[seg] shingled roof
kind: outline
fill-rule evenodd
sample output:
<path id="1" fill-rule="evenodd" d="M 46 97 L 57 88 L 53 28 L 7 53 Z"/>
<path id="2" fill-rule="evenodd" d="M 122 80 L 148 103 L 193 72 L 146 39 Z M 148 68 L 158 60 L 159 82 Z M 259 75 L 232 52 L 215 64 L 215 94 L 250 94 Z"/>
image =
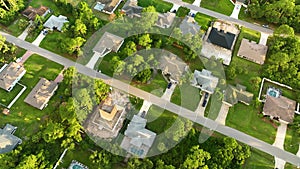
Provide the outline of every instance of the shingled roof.
<path id="1" fill-rule="evenodd" d="M 127 0 L 122 9 L 122 11 L 126 13 L 127 16 L 134 17 L 132 16 L 140 17 L 142 12 L 143 8 L 137 5 L 137 0 Z"/>
<path id="2" fill-rule="evenodd" d="M 124 38 L 118 36 L 108 32 L 105 32 L 93 49 L 93 51 L 100 53 L 102 56 L 110 52 L 111 51 L 117 52 L 123 43 L 124 42 Z"/>
<path id="3" fill-rule="evenodd" d="M 253 98 L 253 94 L 249 92 L 246 91 L 246 87 L 239 84 L 237 84 L 236 87 L 232 86 L 233 85 L 228 85 L 227 89 L 226 89 L 224 97 L 223 102 L 230 104 L 232 106 L 238 103 L 239 102 L 241 102 L 247 105 L 249 105 L 251 102 Z"/>
<path id="4" fill-rule="evenodd" d="M 13 62 L 9 63 L 11 64 L 5 64 L 0 70 L 0 88 L 4 89 L 5 90 L 10 91 L 14 86 L 23 76 L 26 72 L 25 68 L 21 65 L 17 63 Z"/>
<path id="5" fill-rule="evenodd" d="M 194 35 L 198 33 L 201 27 L 198 24 L 194 19 L 193 17 L 187 16 L 186 17 L 183 21 L 182 21 L 180 25 L 180 29 L 183 35 L 190 33 L 193 35 Z"/>
<path id="6" fill-rule="evenodd" d="M 22 140 L 16 136 L 13 135 L 17 127 L 13 126 L 7 123 L 3 129 L 0 129 L 0 154 L 6 153 L 12 151 L 17 145 L 22 143 Z"/>
<path id="7" fill-rule="evenodd" d="M 37 15 L 42 16 L 44 16 L 47 12 L 49 9 L 50 8 L 41 5 L 39 8 L 33 8 L 32 6 L 28 6 L 22 13 L 22 15 L 26 17 L 31 20 L 34 20 L 35 19 Z"/>
<path id="8" fill-rule="evenodd" d="M 192 82 L 192 85 L 196 87 L 201 89 L 202 90 L 211 94 L 213 93 L 218 83 L 218 78 L 214 76 L 213 76 L 211 72 L 205 69 L 204 68 L 201 72 L 197 70 L 194 71 L 194 78 Z"/>
<path id="9" fill-rule="evenodd" d="M 219 30 L 216 28 L 212 28 L 212 29 L 208 37 L 207 41 L 214 44 L 230 50 L 232 48 L 235 37 L 235 35 L 229 32 L 226 32 L 225 34 L 224 30 L 217 31 Z"/>
<path id="10" fill-rule="evenodd" d="M 263 114 L 266 115 L 274 117 L 284 121 L 287 123 L 289 123 L 293 122 L 296 106 L 296 101 L 291 100 L 283 96 L 275 97 L 274 97 L 267 95 L 266 98 L 266 102 L 264 103 Z"/>

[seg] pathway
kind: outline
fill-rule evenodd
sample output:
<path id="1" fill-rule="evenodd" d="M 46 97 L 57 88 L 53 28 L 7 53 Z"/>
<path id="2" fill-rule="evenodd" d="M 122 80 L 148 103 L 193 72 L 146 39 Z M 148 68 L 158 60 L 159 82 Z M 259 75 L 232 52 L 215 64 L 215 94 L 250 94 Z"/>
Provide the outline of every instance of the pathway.
<path id="1" fill-rule="evenodd" d="M 94 54 L 90 60 L 86 65 L 88 68 L 94 69 L 95 65 L 101 56 L 102 58 L 103 56 L 102 57 L 100 53 L 96 52 L 94 52 Z"/>
<path id="2" fill-rule="evenodd" d="M 163 99 L 170 101 L 171 99 L 171 97 L 173 93 L 175 88 L 176 88 L 176 84 L 172 84 L 172 85 L 169 90 L 168 88 L 167 88 L 164 93 L 161 97 Z"/>
<path id="3" fill-rule="evenodd" d="M 239 141 L 271 155 L 279 158 L 296 166 L 300 166 L 300 157 L 287 151 L 271 145 L 254 137 L 253 137 L 235 129 L 221 124 L 205 117 L 199 115 L 187 109 L 170 102 L 166 100 L 149 93 L 123 82 L 91 69 L 81 64 L 72 61 L 54 53 L 42 48 L 36 46 L 30 43 L 3 32 L 0 31 L 0 35 L 1 34 L 5 37 L 8 42 L 13 43 L 18 46 L 31 51 L 40 55 L 48 59 L 63 65 L 67 67 L 75 66 L 78 72 L 93 78 L 97 78 L 101 79 L 106 83 L 111 86 L 131 94 L 135 96 L 150 102 L 153 104 L 179 115 L 203 126 L 227 136 L 231 137 Z"/>
<path id="4" fill-rule="evenodd" d="M 228 116 L 229 107 L 228 105 L 223 103 L 222 105 L 219 113 L 218 116 L 215 121 L 223 125 L 225 125 L 227 114 Z"/>
<path id="5" fill-rule="evenodd" d="M 30 23 L 22 33 L 22 34 L 17 37 L 21 39 L 24 40 L 25 40 L 28 35 L 28 31 L 32 24 L 31 20 Z"/>
<path id="6" fill-rule="evenodd" d="M 235 6 L 233 10 L 231 15 L 229 16 L 236 19 L 238 19 L 239 13 L 240 13 L 241 5 L 242 4 L 235 4 Z"/>
<path id="7" fill-rule="evenodd" d="M 266 45 L 267 43 L 267 39 L 268 41 L 269 34 L 261 32 L 261 36 L 260 39 L 259 44 Z"/>
<path id="8" fill-rule="evenodd" d="M 298 151 L 296 155 L 299 157 L 300 157 L 300 143 L 299 146 Z"/>
<path id="9" fill-rule="evenodd" d="M 43 34 L 44 31 L 42 30 L 38 36 L 32 43 L 33 44 L 37 46 L 39 46 L 41 42 L 45 37 L 46 35 Z"/>
<path id="10" fill-rule="evenodd" d="M 25 54 L 21 57 L 19 62 L 17 62 L 22 64 L 26 62 L 25 61 L 34 53 L 32 52 L 28 50 L 27 50 Z"/>
<path id="11" fill-rule="evenodd" d="M 273 146 L 275 146 L 281 149 L 284 149 L 284 144 L 286 133 L 287 128 L 287 124 L 281 123 L 279 127 L 277 128 L 277 132 L 275 142 L 274 141 Z M 275 156 L 275 168 L 281 169 L 285 169 L 284 168 L 286 161 L 283 160 Z"/>
<path id="12" fill-rule="evenodd" d="M 64 70 L 68 67 L 64 67 L 64 68 L 59 74 L 54 81 L 54 82 L 58 83 L 62 82 L 63 78 L 63 74 Z"/>

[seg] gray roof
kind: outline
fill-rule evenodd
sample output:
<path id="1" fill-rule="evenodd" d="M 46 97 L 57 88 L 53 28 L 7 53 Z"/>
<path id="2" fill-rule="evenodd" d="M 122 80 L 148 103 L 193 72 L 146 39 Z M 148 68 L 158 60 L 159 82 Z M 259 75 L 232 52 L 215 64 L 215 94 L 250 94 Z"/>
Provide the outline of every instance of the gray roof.
<path id="1" fill-rule="evenodd" d="M 93 49 L 93 51 L 97 52 L 101 54 L 104 54 L 111 51 L 117 52 L 118 50 L 121 46 L 123 44 L 124 38 L 118 36 L 110 33 L 109 32 L 105 32 Z"/>
<path id="2" fill-rule="evenodd" d="M 223 101 L 231 105 L 234 105 L 240 102 L 244 103 L 248 105 L 250 104 L 253 98 L 253 94 L 249 92 L 246 91 L 246 87 L 239 84 L 237 84 L 236 87 L 232 86 L 233 85 L 228 85 L 227 89 L 226 89 Z"/>
<path id="3" fill-rule="evenodd" d="M 160 57 L 159 62 L 159 69 L 161 69 L 163 73 L 168 73 L 172 76 L 169 78 L 171 78 L 176 81 L 180 81 L 180 77 L 181 79 L 186 70 L 187 66 L 183 61 L 179 60 L 177 56 L 171 53 L 162 53 L 163 56 Z"/>
<path id="4" fill-rule="evenodd" d="M 197 70 L 194 71 L 194 79 L 192 81 L 192 85 L 198 88 L 209 93 L 213 93 L 218 83 L 218 78 L 214 76 L 213 76 L 211 72 L 205 69 L 204 68 L 201 72 Z"/>
<path id="5" fill-rule="evenodd" d="M 62 30 L 64 23 L 69 22 L 67 19 L 68 18 L 62 15 L 60 15 L 57 17 L 53 15 L 44 23 L 44 25 L 43 26 L 50 29 L 56 29 L 60 31 Z"/>
<path id="6" fill-rule="evenodd" d="M 193 35 L 194 35 L 198 33 L 201 27 L 198 24 L 194 19 L 193 17 L 187 16 L 186 17 L 183 21 L 182 21 L 180 25 L 180 29 L 183 35 L 190 33 Z"/>
<path id="7" fill-rule="evenodd" d="M 137 5 L 137 0 L 127 0 L 122 9 L 122 11 L 126 13 L 126 15 L 131 16 L 135 16 L 140 17 L 142 12 L 143 8 Z"/>
<path id="8" fill-rule="evenodd" d="M 19 138 L 13 135 L 13 134 L 17 128 L 7 123 L 3 129 L 0 129 L 0 154 L 6 153 L 12 151 L 17 145 L 22 143 L 22 140 Z"/>
<path id="9" fill-rule="evenodd" d="M 129 139 L 130 137 L 130 145 L 132 145 L 137 148 L 141 148 L 143 146 L 150 148 L 152 145 L 157 134 L 145 128 L 147 120 L 139 116 L 135 115 L 134 116 L 128 125 L 127 129 L 125 132 L 125 137 L 126 135 Z M 147 153 L 146 151 L 145 153 Z"/>
<path id="10" fill-rule="evenodd" d="M 24 101 L 32 106 L 37 108 L 41 110 L 45 107 L 48 102 L 58 87 L 58 85 L 56 82 L 52 81 L 48 81 L 47 79 L 43 78 L 40 79 L 40 80 L 27 96 Z"/>
<path id="11" fill-rule="evenodd" d="M 5 64 L 0 70 L 0 88 L 7 90 L 8 90 L 15 85 L 13 84 L 17 82 L 16 81 L 20 80 L 25 73 L 26 71 L 23 65 L 17 64 L 19 63 L 12 62 L 9 64 Z"/>
<path id="12" fill-rule="evenodd" d="M 162 28 L 169 28 L 172 24 L 176 16 L 176 14 L 174 13 L 169 12 L 165 13 L 161 13 L 163 14 L 159 13 L 158 15 L 158 19 L 156 23 L 156 25 Z"/>

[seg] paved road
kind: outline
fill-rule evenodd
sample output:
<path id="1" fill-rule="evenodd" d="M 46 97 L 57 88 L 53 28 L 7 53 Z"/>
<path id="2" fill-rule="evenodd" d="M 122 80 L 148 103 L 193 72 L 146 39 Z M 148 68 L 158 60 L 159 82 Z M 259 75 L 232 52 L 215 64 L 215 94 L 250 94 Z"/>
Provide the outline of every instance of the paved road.
<path id="1" fill-rule="evenodd" d="M 218 123 L 210 119 L 206 118 L 202 116 L 197 116 L 198 114 L 170 102 L 154 95 L 141 90 L 130 85 L 102 74 L 83 65 L 76 63 L 58 55 L 27 42 L 10 35 L 6 33 L 0 31 L 0 35 L 1 34 L 6 37 L 7 41 L 25 49 L 29 50 L 42 56 L 48 59 L 63 65 L 67 67 L 71 66 L 75 66 L 79 72 L 88 76 L 95 78 L 101 78 L 105 82 L 110 85 L 116 88 L 127 92 L 150 102 L 158 106 L 168 110 L 202 125 L 210 129 L 212 129 L 227 136 L 234 138 L 241 142 L 242 142 L 269 154 L 277 157 L 297 166 L 300 166 L 300 157 L 264 142 L 260 140 L 237 130 Z"/>
<path id="2" fill-rule="evenodd" d="M 187 3 L 180 0 L 163 0 L 170 3 L 175 4 L 186 7 L 187 8 L 192 10 L 193 11 L 199 12 L 213 17 L 227 21 L 229 21 L 245 27 L 262 32 L 269 34 L 273 34 L 273 30 L 264 28 L 262 26 L 253 24 L 251 23 L 233 18 L 230 17 L 204 8 Z"/>

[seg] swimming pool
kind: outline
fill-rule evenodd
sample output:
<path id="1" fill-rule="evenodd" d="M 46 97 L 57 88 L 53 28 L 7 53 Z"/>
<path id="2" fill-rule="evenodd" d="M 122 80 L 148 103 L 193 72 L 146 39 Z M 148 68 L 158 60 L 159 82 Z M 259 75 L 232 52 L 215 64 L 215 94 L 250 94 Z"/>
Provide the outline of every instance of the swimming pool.
<path id="1" fill-rule="evenodd" d="M 279 98 L 280 92 L 278 89 L 273 88 L 269 88 L 267 91 L 267 95 L 277 98 L 278 96 Z"/>
<path id="2" fill-rule="evenodd" d="M 83 169 L 83 167 L 77 164 L 74 164 L 72 167 L 72 169 Z"/>

